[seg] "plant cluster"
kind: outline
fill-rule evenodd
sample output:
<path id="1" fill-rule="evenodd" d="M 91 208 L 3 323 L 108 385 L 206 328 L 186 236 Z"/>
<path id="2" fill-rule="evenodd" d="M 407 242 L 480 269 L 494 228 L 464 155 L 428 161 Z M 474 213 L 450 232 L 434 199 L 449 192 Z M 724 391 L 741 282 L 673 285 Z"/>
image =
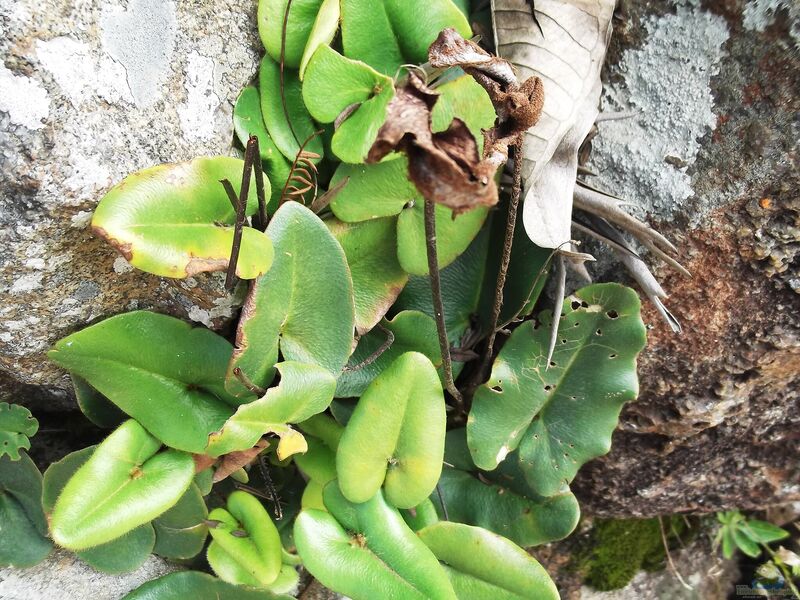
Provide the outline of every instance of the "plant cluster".
<path id="1" fill-rule="evenodd" d="M 549 254 L 515 232 L 516 209 L 497 202 L 495 168 L 536 113 L 536 82 L 517 84 L 512 72 L 465 40 L 472 35 L 462 0 L 261 0 L 258 11 L 259 31 L 266 50 L 257 84 L 242 91 L 233 116 L 246 158 L 202 157 L 185 163 L 156 166 L 128 176 L 101 199 L 91 225 L 134 266 L 155 275 L 178 278 L 227 269 L 229 285 L 249 286 L 233 342 L 212 331 L 154 312 L 136 311 L 109 318 L 59 340 L 49 357 L 72 375 L 79 407 L 91 422 L 113 431 L 99 444 L 67 455 L 40 475 L 24 452 L 12 462 L 33 428 L 0 404 L 0 433 L 13 449 L 0 462 L 0 508 L 17 529 L 0 528 L 1 561 L 24 567 L 45 557 L 53 540 L 99 570 L 114 573 L 135 569 L 151 553 L 201 566 L 203 556 L 218 578 L 196 571 L 168 575 L 131 592 L 129 598 L 281 598 L 297 585 L 299 563 L 325 586 L 357 600 L 380 598 L 558 598 L 547 572 L 524 548 L 566 537 L 578 522 L 579 507 L 568 486 L 584 463 L 608 451 L 621 406 L 637 396 L 636 357 L 646 343 L 638 296 L 615 283 L 580 289 L 557 309 L 530 317 L 544 281 Z M 464 50 L 451 66 L 428 50 L 436 39 Z M 479 202 L 448 204 L 453 194 L 480 189 Z M 488 381 L 477 359 L 481 349 L 492 366 Z M 508 338 L 496 353 L 495 333 Z"/>

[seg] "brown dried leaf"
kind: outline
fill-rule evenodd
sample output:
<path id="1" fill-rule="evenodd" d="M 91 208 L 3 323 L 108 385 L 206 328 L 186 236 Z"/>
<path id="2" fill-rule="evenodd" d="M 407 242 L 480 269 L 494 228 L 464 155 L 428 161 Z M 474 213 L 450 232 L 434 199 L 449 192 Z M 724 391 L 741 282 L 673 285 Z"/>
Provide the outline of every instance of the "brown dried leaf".
<path id="1" fill-rule="evenodd" d="M 431 132 L 431 111 L 437 99 L 437 94 L 426 86 L 413 71 L 404 86 L 398 89 L 387 110 L 387 117 L 367 157 L 367 162 L 377 162 L 394 150 L 405 152 L 409 158 L 409 178 L 425 198 L 449 207 L 457 214 L 479 205 L 492 206 L 498 202 L 498 194 L 493 178 L 494 168 L 481 163 L 476 142 L 470 131 L 462 121 L 456 118 L 446 131 L 435 134 Z"/>
<path id="2" fill-rule="evenodd" d="M 232 452 L 223 456 L 220 461 L 213 475 L 213 482 L 218 482 L 226 478 L 234 472 L 253 461 L 263 450 L 269 446 L 269 441 L 262 439 L 252 448 L 247 450 Z"/>

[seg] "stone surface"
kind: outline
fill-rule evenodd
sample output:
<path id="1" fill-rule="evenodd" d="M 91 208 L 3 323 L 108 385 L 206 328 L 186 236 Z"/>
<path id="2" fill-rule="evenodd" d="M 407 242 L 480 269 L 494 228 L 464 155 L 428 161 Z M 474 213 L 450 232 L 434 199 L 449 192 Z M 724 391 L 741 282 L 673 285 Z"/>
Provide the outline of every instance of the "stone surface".
<path id="1" fill-rule="evenodd" d="M 135 308 L 149 308 L 219 327 L 231 313 L 231 304 L 218 276 L 202 276 L 182 281 L 161 279 L 136 271 L 87 229 L 92 209 L 106 189 L 130 172 L 159 163 L 185 160 L 198 155 L 231 153 L 233 104 L 238 93 L 255 75 L 260 48 L 255 25 L 255 7 L 250 1 L 180 2 L 169 0 L 90 1 L 77 3 L 64 1 L 0 0 L 0 211 L 0 399 L 25 403 L 37 412 L 70 409 L 69 383 L 43 356 L 55 340 L 97 319 Z"/>
<path id="2" fill-rule="evenodd" d="M 110 575 L 99 573 L 65 550 L 57 549 L 40 564 L 28 569 L 0 568 L 0 600 L 51 600 L 55 598 L 63 600 L 118 600 L 130 591 L 146 582 L 179 569 L 156 556 L 150 556 L 142 566 L 134 572 L 120 575 Z"/>
<path id="3" fill-rule="evenodd" d="M 594 183 L 642 205 L 652 222 L 677 244 L 693 278 L 687 280 L 660 266 L 655 269 L 670 296 L 667 304 L 684 325 L 683 335 L 673 335 L 649 306 L 644 310 L 652 329 L 640 365 L 641 397 L 624 410 L 620 430 L 615 434 L 610 455 L 586 465 L 574 483 L 585 513 L 612 516 L 645 516 L 685 511 L 714 511 L 731 507 L 751 508 L 793 501 L 800 497 L 798 430 L 800 395 L 800 182 L 798 171 L 800 128 L 800 54 L 797 47 L 798 10 L 790 3 L 729 0 L 725 2 L 626 2 L 615 33 L 604 100 L 605 110 L 640 110 L 631 120 L 601 123 L 589 165 L 600 174 Z M 599 280 L 621 278 L 613 263 L 599 269 Z"/>

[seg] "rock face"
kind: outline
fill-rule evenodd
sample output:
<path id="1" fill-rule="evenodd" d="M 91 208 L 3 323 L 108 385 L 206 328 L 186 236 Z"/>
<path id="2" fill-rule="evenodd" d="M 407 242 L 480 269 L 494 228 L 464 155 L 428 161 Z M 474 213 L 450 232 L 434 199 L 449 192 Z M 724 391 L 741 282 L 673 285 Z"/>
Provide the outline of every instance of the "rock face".
<path id="1" fill-rule="evenodd" d="M 92 210 L 106 189 L 132 171 L 160 163 L 184 160 L 200 155 L 230 153 L 232 137 L 232 102 L 256 72 L 259 48 L 253 3 L 234 0 L 194 3 L 165 0 L 129 0 L 125 2 L 0 0 L 0 174 L 0 399 L 25 403 L 35 411 L 72 409 L 68 383 L 43 355 L 54 341 L 96 319 L 135 308 L 148 308 L 218 326 L 232 311 L 218 277 L 204 276 L 175 283 L 135 271 L 117 254 L 87 229 Z"/>
<path id="2" fill-rule="evenodd" d="M 683 335 L 673 335 L 651 309 L 645 311 L 652 328 L 640 366 L 641 398 L 626 408 L 610 454 L 586 466 L 574 483 L 585 512 L 608 516 L 646 516 L 683 511 L 713 511 L 733 507 L 752 508 L 794 501 L 800 496 L 798 421 L 800 393 L 800 182 L 798 171 L 800 128 L 800 12 L 794 2 L 625 2 L 608 65 L 604 102 L 605 110 L 638 110 L 640 114 L 629 120 L 600 123 L 589 166 L 600 174 L 594 183 L 642 205 L 653 223 L 679 246 L 693 278 L 687 279 L 661 268 L 656 270 L 671 297 L 667 304 L 683 323 Z M 599 279 L 619 278 L 618 272 L 604 272 Z"/>

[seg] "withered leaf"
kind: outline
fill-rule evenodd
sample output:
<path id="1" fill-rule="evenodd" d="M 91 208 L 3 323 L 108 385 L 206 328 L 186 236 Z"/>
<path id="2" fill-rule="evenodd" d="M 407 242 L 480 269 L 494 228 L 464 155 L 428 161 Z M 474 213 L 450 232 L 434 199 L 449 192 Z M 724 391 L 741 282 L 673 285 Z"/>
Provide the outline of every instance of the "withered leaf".
<path id="1" fill-rule="evenodd" d="M 377 162 L 394 150 L 405 152 L 409 158 L 409 178 L 425 198 L 453 209 L 455 215 L 479 205 L 492 206 L 498 202 L 498 192 L 492 176 L 497 167 L 481 163 L 476 140 L 463 121 L 454 119 L 447 131 L 436 133 L 431 132 L 431 111 L 437 99 L 436 92 L 427 87 L 413 71 L 389 105 L 386 119 L 367 157 L 367 162 Z"/>

